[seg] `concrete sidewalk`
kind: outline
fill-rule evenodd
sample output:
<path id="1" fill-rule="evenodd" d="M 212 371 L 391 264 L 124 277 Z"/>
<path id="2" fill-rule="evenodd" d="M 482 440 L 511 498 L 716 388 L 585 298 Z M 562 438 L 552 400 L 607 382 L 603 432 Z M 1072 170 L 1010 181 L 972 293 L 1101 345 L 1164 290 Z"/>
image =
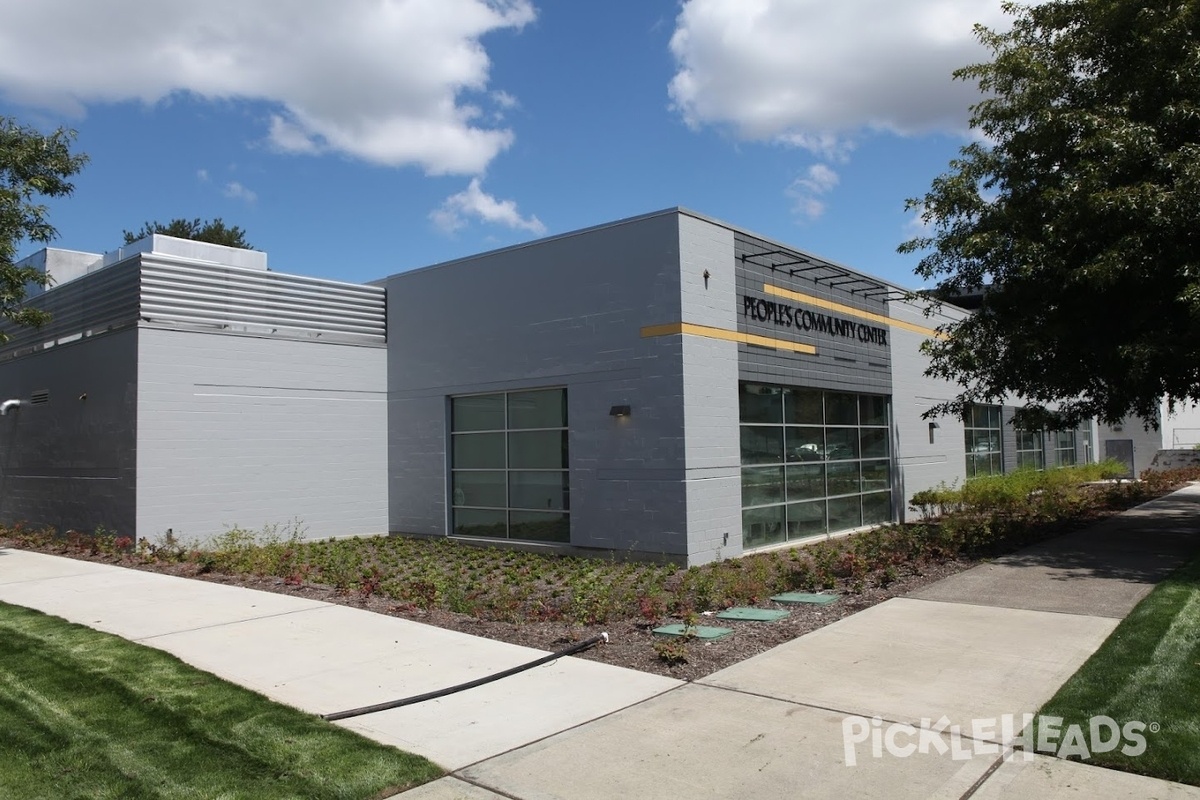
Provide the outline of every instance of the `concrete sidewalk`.
<path id="1" fill-rule="evenodd" d="M 1009 715 L 1019 734 L 1021 714 L 1035 712 L 1069 678 L 1156 582 L 1200 549 L 1200 487 L 1192 487 L 1087 529 L 948 578 L 911 597 L 888 601 L 729 668 L 600 720 L 473 766 L 406 795 L 414 798 L 488 797 L 551 798 L 666 797 L 754 798 L 807 797 L 979 798 L 1200 798 L 1200 789 L 1041 756 L 1016 753 L 1003 745 L 1002 720 Z M 961 740 L 939 733 L 944 752 L 933 746 L 900 759 L 884 750 L 875 758 L 869 741 L 846 750 L 843 725 L 850 717 L 880 718 L 883 730 L 898 722 L 933 728 L 942 720 L 964 727 Z M 973 720 L 996 720 L 998 724 L 971 739 Z"/>
<path id="2" fill-rule="evenodd" d="M 22 551 L 0 549 L 0 601 L 29 607 L 172 653 L 184 661 L 281 702 L 318 714 L 379 703 L 447 687 L 532 661 L 546 653 L 352 608 L 289 596 Z M 448 697 L 338 723 L 374 739 L 427 757 L 450 771 L 597 718 L 681 685 L 679 681 L 581 659 L 565 658 L 489 685 Z"/>
<path id="3" fill-rule="evenodd" d="M 1036 711 L 1087 658 L 1153 585 L 1200 548 L 1200 487 L 1192 487 L 1095 526 L 961 573 L 905 598 L 890 600 L 691 684 L 571 658 L 447 698 L 349 720 L 344 724 L 380 741 L 428 756 L 453 774 L 405 794 L 404 798 L 489 798 L 738 797 L 1052 798 L 1070 794 L 1106 798 L 1200 798 L 1199 789 L 1039 756 L 1013 758 L 1001 725 L 973 732 L 972 721 L 1009 718 Z M 0 600 L 42 610 L 172 652 L 192 664 L 306 710 L 322 713 L 403 697 L 475 678 L 538 657 L 539 652 L 341 606 L 19 551 L 0 551 Z M 927 748 L 907 757 L 873 754 L 870 740 L 847 748 L 842 732 L 857 723 L 868 738 L 874 716 L 886 730 L 895 722 L 925 727 Z M 962 726 L 963 737 L 950 735 L 948 725 Z"/>

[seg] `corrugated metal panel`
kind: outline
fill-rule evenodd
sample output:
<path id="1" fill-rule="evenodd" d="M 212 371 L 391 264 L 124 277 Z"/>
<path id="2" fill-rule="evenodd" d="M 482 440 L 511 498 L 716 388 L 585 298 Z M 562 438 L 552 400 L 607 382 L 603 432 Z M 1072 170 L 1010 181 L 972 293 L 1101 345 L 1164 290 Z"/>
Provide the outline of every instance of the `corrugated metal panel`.
<path id="1" fill-rule="evenodd" d="M 21 328 L 6 321 L 0 321 L 0 330 L 10 338 L 0 348 L 0 359 L 10 358 L 72 341 L 112 329 L 135 324 L 138 318 L 138 294 L 139 270 L 135 261 L 97 271 L 54 288 L 30 300 L 27 305 L 49 312 L 52 319 L 40 329 Z"/>
<path id="2" fill-rule="evenodd" d="M 0 349 L 0 361 L 139 322 L 169 327 L 364 344 L 386 344 L 385 289 L 294 275 L 141 254 L 129 260 L 94 272 L 31 299 L 27 305 L 47 311 L 53 316 L 44 328 L 34 330 L 0 322 L 0 330 L 11 338 Z"/>
<path id="3" fill-rule="evenodd" d="M 294 337 L 381 344 L 386 342 L 385 291 L 381 288 L 279 273 L 215 265 L 180 263 L 152 257 L 142 257 L 141 319 L 153 323 Z"/>

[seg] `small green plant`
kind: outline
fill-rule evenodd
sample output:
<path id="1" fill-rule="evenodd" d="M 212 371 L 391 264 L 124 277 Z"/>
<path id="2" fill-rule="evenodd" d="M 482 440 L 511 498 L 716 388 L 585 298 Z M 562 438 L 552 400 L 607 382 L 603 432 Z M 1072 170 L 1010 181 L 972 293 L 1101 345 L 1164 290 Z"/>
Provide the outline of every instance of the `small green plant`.
<path id="1" fill-rule="evenodd" d="M 679 666 L 688 662 L 688 650 L 687 639 L 656 639 L 652 645 L 658 659 L 669 666 Z"/>
<path id="2" fill-rule="evenodd" d="M 638 597 L 638 604 L 639 612 L 642 618 L 652 625 L 656 625 L 663 617 L 666 613 L 666 604 L 661 594 L 656 592 L 652 594 L 645 594 Z"/>

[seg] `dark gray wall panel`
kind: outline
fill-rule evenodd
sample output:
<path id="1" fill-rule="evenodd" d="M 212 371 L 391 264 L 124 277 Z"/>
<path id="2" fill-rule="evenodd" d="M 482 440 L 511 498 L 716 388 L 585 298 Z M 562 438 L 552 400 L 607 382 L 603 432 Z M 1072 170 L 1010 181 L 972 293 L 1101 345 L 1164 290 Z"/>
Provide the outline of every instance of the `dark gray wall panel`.
<path id="1" fill-rule="evenodd" d="M 0 321 L 0 328 L 9 338 L 0 348 L 0 360 L 21 356 L 92 336 L 134 325 L 138 319 L 139 265 L 135 262 L 128 262 L 100 270 L 50 289 L 31 298 L 27 305 L 51 313 L 51 320 L 41 328 L 24 328 Z"/>
<path id="2" fill-rule="evenodd" d="M 0 363 L 0 400 L 20 399 L 21 407 L 0 418 L 0 522 L 18 522 L 91 532 L 99 526 L 123 535 L 135 534 L 135 444 L 137 328 L 102 334 Z M 30 404 L 33 393 L 48 392 L 46 403 Z"/>
<path id="3" fill-rule="evenodd" d="M 796 300 L 764 293 L 764 283 L 882 316 L 889 315 L 885 302 L 850 291 L 852 287 L 866 292 L 879 285 L 865 278 L 864 283 L 830 287 L 829 283 L 850 280 L 837 274 L 847 271 L 796 251 L 778 253 L 780 246 L 742 233 L 735 234 L 739 331 L 814 346 L 817 351 L 815 355 L 788 352 L 744 344 L 739 345 L 741 379 L 831 389 L 889 394 L 891 390 L 890 347 L 884 342 L 871 343 L 860 340 L 859 336 L 890 336 L 886 325 Z M 846 335 L 834 335 L 818 330 L 805 330 L 795 319 L 800 312 L 843 323 Z M 746 300 L 776 305 L 770 320 L 757 319 L 745 304 Z M 790 270 L 806 270 L 790 275 Z"/>

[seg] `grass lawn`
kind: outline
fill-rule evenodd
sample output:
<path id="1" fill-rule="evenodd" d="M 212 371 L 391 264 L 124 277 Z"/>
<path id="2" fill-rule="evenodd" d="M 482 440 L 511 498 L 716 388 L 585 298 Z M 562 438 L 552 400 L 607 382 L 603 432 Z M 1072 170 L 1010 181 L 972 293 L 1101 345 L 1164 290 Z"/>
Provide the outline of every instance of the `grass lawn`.
<path id="1" fill-rule="evenodd" d="M 1143 733 L 1147 742 L 1144 754 L 1133 756 L 1122 755 L 1120 748 L 1106 753 L 1093 753 L 1087 762 L 1200 786 L 1200 557 L 1157 586 L 1116 629 L 1103 645 L 1039 713 L 1064 718 L 1062 729 L 1076 723 L 1086 735 L 1091 716 L 1106 715 L 1121 725 L 1138 720 L 1151 728 Z"/>
<path id="2" fill-rule="evenodd" d="M 9 798 L 379 798 L 440 776 L 442 770 L 425 759 L 390 748 L 192 668 L 168 654 L 30 610 L 0 603 L 0 797 Z"/>

